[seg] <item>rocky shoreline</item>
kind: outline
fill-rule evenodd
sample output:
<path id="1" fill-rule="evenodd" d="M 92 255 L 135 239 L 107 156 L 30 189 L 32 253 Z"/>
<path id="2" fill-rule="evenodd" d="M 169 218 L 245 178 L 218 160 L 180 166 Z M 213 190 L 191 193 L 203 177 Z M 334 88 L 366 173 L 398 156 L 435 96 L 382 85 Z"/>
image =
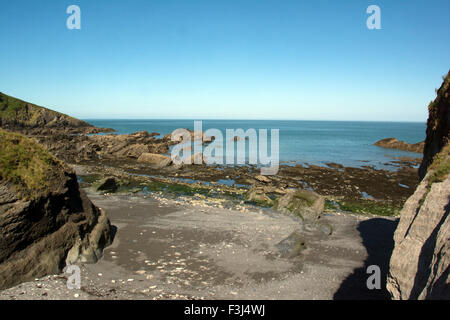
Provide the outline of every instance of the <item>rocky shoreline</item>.
<path id="1" fill-rule="evenodd" d="M 423 233 L 422 226 L 406 220 L 416 213 L 424 215 L 419 222 L 427 221 L 430 209 L 436 216 L 437 228 L 448 229 L 442 222 L 442 204 L 445 200 L 442 184 L 448 185 L 448 148 L 441 152 L 427 178 L 415 194 L 419 181 L 418 168 L 422 158 L 395 158 L 386 164 L 396 168 L 392 171 L 363 165 L 359 168 L 330 163 L 320 166 L 308 164 L 281 165 L 276 175 L 262 176 L 258 167 L 250 165 L 234 166 L 206 165 L 201 153 L 193 155 L 191 164 L 177 164 L 167 155 L 171 146 L 177 143 L 169 137 L 143 131 L 125 135 L 105 134 L 114 130 L 94 127 L 80 120 L 0 94 L 0 123 L 6 136 L 14 136 L 0 147 L 6 165 L 0 175 L 0 225 L 4 225 L 0 247 L 7 249 L 0 259 L 0 287 L 7 287 L 36 278 L 34 282 L 27 282 L 0 292 L 0 299 L 210 299 L 332 299 L 387 299 L 386 285 L 394 298 L 408 296 L 400 291 L 411 285 L 410 276 L 407 280 L 397 272 L 413 250 L 427 250 L 427 260 L 431 252 L 428 247 L 406 249 L 392 257 L 390 275 L 388 267 L 393 246 L 392 236 L 402 207 L 401 231 L 410 222 L 415 233 Z M 66 288 L 64 275 L 39 277 L 61 272 L 62 266 L 73 263 L 81 266 L 86 283 L 76 294 Z M 370 292 L 366 286 L 366 266 L 372 264 L 382 266 L 382 291 Z M 449 263 L 443 258 L 432 262 L 439 266 L 439 281 L 420 279 L 420 291 L 429 280 L 439 291 L 448 281 L 448 272 L 440 269 Z M 413 151 L 423 148 L 423 144 L 408 145 L 390 137 L 379 142 L 378 146 Z M 445 96 L 444 110 L 448 99 L 448 80 L 438 92 Z M 191 131 L 192 139 L 200 137 L 205 145 L 213 140 Z M 429 158 L 439 152 L 429 153 L 430 143 L 427 139 L 425 152 Z M 445 234 L 438 239 L 445 251 Z M 107 247 L 112 241 L 117 227 L 118 233 L 111 247 Z M 77 175 L 67 168 L 65 162 L 73 167 Z M 432 204 L 434 198 L 439 199 L 436 208 Z M 397 231 L 396 243 L 403 239 Z"/>

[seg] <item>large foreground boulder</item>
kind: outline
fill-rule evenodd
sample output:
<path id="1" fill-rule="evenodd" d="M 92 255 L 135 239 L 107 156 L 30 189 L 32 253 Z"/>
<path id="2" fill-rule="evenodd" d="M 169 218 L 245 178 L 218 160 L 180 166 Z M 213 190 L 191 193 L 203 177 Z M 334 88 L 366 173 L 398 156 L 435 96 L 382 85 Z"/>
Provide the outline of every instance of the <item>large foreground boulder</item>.
<path id="1" fill-rule="evenodd" d="M 0 289 L 5 288 L 49 274 L 59 273 L 65 265 L 77 262 L 96 262 L 102 255 L 103 248 L 112 242 L 113 232 L 105 212 L 92 204 L 83 191 L 79 189 L 75 173 L 63 163 L 52 156 L 42 147 L 34 141 L 19 134 L 11 133 L 0 129 Z"/>

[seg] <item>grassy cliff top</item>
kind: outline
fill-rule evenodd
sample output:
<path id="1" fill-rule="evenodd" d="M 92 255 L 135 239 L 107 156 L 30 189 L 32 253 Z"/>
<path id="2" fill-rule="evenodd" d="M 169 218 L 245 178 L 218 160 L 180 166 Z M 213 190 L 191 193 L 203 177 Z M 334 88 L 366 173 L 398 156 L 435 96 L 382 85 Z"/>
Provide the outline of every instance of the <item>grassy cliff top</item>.
<path id="1" fill-rule="evenodd" d="M 427 169 L 432 172 L 430 176 L 430 184 L 437 182 L 441 182 L 445 180 L 450 173 L 450 143 L 441 150 L 441 152 L 434 156 L 431 166 Z"/>
<path id="2" fill-rule="evenodd" d="M 16 98 L 7 95 L 0 92 L 0 123 L 12 123 L 16 125 L 19 124 L 25 126 L 32 126 L 55 125 L 57 120 L 61 124 L 61 122 L 77 127 L 91 126 L 86 122 L 52 110 L 26 102 Z"/>
<path id="3" fill-rule="evenodd" d="M 49 191 L 55 185 L 55 179 L 59 179 L 66 169 L 64 164 L 53 156 L 35 141 L 20 134 L 10 132 L 0 129 L 0 181 L 5 180 L 11 183 L 14 187 L 20 198 L 27 199 L 31 199 Z"/>

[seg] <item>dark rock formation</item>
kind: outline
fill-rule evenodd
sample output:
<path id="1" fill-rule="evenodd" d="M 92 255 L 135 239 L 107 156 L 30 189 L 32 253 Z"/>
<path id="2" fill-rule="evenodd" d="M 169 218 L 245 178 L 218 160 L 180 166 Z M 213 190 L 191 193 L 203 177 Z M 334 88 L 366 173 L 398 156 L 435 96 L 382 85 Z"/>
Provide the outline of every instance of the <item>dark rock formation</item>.
<path id="1" fill-rule="evenodd" d="M 436 99 L 428 105 L 429 115 L 427 125 L 426 138 L 425 143 L 423 160 L 419 170 L 419 174 L 421 179 L 426 175 L 427 169 L 431 163 L 434 157 L 448 142 L 450 138 L 449 132 L 450 130 L 450 73 L 449 71 L 437 93 Z"/>
<path id="2" fill-rule="evenodd" d="M 448 143 L 449 133 L 449 88 L 450 74 L 448 74 L 438 92 L 438 96 L 434 102 L 430 104 L 424 155 L 420 173 L 424 178 L 414 193 L 406 202 L 401 212 L 400 220 L 394 236 L 395 246 L 390 261 L 389 274 L 387 280 L 387 289 L 394 299 L 450 299 L 450 283 L 449 279 L 450 263 L 450 224 L 449 220 L 450 204 L 450 147 Z"/>
<path id="3" fill-rule="evenodd" d="M 103 248 L 111 243 L 113 237 L 110 224 L 105 212 L 92 204 L 83 191 L 79 189 L 75 173 L 63 163 L 50 155 L 46 150 L 34 141 L 19 134 L 0 130 L 0 217 L 0 289 L 8 287 L 49 274 L 59 273 L 65 265 L 77 262 L 95 262 L 101 257 Z"/>
<path id="4" fill-rule="evenodd" d="M 414 143 L 416 144 L 410 144 L 403 141 L 400 141 L 395 138 L 387 138 L 376 142 L 375 145 L 380 147 L 394 149 L 412 152 L 421 153 L 423 152 L 424 146 L 424 142 Z"/>
<path id="5" fill-rule="evenodd" d="M 112 192 L 112 193 L 118 190 L 118 184 L 115 178 L 113 177 L 105 177 L 107 178 L 102 179 L 96 189 L 97 191 Z"/>

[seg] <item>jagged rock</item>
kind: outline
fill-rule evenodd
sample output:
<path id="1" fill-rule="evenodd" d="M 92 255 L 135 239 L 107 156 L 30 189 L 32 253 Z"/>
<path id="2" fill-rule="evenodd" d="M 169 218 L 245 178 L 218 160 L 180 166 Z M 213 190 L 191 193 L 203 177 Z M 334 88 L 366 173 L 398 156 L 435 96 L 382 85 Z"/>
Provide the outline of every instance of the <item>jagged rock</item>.
<path id="1" fill-rule="evenodd" d="M 0 152 L 3 164 L 0 170 L 0 206 L 0 289 L 5 288 L 46 275 L 60 273 L 67 260 L 70 263 L 78 261 L 95 262 L 101 257 L 103 248 L 112 242 L 113 232 L 105 212 L 92 204 L 83 191 L 79 189 L 75 173 L 64 164 L 53 157 L 34 141 L 20 135 L 0 130 Z"/>
<path id="2" fill-rule="evenodd" d="M 118 190 L 118 185 L 117 180 L 113 177 L 108 177 L 103 179 L 102 179 L 96 189 L 98 191 L 110 192 L 112 193 Z"/>
<path id="3" fill-rule="evenodd" d="M 407 201 L 402 209 L 400 221 L 394 235 L 395 247 L 391 257 L 387 286 L 388 290 L 394 299 L 450 299 L 449 269 L 450 265 L 450 225 L 449 219 L 450 201 L 450 177 L 442 182 L 433 184 L 428 192 L 429 174 L 418 187 L 413 195 Z"/>
<path id="4" fill-rule="evenodd" d="M 276 206 L 276 209 L 281 212 L 288 214 L 295 214 L 301 216 L 303 219 L 313 221 L 317 220 L 321 215 L 324 209 L 325 201 L 323 197 L 313 191 L 298 189 L 294 190 L 290 189 L 287 190 L 285 195 L 278 199 Z"/>
<path id="5" fill-rule="evenodd" d="M 380 147 L 394 149 L 413 152 L 422 153 L 424 148 L 425 142 L 421 142 L 413 144 L 410 144 L 403 141 L 400 141 L 395 138 L 387 138 L 376 142 L 375 145 Z"/>
<path id="6" fill-rule="evenodd" d="M 435 100 L 429 104 L 428 108 L 429 112 L 427 123 L 426 137 L 422 163 L 419 169 L 419 175 L 421 179 L 426 175 L 427 169 L 432 162 L 434 156 L 441 151 L 443 147 L 449 143 L 450 137 L 450 71 L 449 71 L 437 93 L 437 96 Z"/>
<path id="7" fill-rule="evenodd" d="M 170 157 L 158 154 L 148 153 L 144 153 L 138 158 L 138 162 L 147 164 L 151 167 L 155 169 L 160 169 L 168 166 L 172 163 L 172 159 Z"/>

